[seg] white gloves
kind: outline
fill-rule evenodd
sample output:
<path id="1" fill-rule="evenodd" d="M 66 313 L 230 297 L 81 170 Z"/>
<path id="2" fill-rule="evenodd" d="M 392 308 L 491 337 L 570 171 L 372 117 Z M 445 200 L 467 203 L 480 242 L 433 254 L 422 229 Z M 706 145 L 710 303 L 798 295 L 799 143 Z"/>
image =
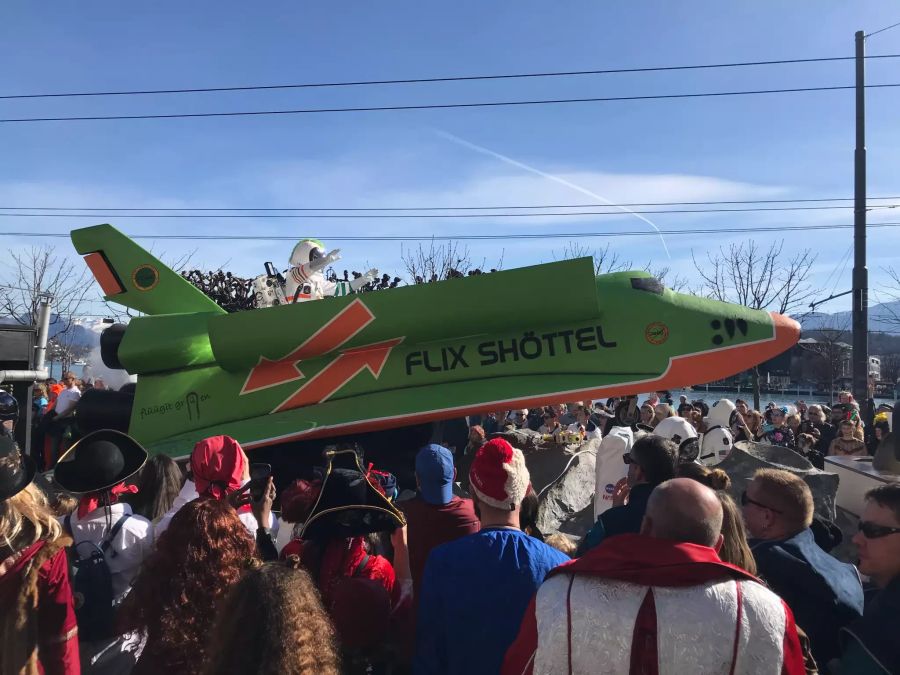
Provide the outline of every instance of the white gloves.
<path id="1" fill-rule="evenodd" d="M 372 268 L 359 277 L 349 282 L 353 292 L 357 292 L 361 288 L 367 284 L 376 280 L 378 276 L 378 271 L 376 268 Z"/>

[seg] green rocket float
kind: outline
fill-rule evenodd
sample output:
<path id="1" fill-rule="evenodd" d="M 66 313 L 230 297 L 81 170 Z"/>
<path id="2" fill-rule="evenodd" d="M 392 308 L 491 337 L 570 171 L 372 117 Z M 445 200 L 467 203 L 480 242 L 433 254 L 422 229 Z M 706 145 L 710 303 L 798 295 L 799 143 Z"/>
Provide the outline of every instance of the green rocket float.
<path id="1" fill-rule="evenodd" d="M 104 362 L 139 376 L 128 432 L 153 451 L 185 455 L 199 438 L 226 433 L 250 448 L 296 440 L 375 430 L 480 412 L 673 388 L 724 378 L 782 353 L 798 340 L 800 325 L 786 316 L 672 292 L 646 272 L 624 272 L 595 276 L 591 259 L 582 258 L 433 283 L 271 307 L 230 314 L 115 228 L 102 225 L 72 231 L 71 238 L 102 288 L 106 299 L 144 313 L 105 341 Z M 540 316 L 495 301 L 519 293 L 525 287 Z"/>

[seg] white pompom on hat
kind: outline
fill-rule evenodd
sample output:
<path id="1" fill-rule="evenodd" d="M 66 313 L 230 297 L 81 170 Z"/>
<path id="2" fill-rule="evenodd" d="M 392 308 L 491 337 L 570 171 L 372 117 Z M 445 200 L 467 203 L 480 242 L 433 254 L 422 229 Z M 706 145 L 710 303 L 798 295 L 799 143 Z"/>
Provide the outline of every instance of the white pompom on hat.
<path id="1" fill-rule="evenodd" d="M 522 452 L 514 448 L 504 439 L 494 439 L 484 444 L 477 452 L 470 468 L 469 477 L 470 485 L 480 501 L 487 505 L 498 509 L 512 511 L 524 500 L 530 481 L 530 477 Z"/>

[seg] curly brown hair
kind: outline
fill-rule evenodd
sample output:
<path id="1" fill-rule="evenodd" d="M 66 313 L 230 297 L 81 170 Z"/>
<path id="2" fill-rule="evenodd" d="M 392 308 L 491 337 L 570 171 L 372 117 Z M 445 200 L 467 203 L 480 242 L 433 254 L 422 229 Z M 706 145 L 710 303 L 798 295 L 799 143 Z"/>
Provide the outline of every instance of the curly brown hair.
<path id="1" fill-rule="evenodd" d="M 339 659 L 336 652 L 333 627 L 310 576 L 300 568 L 298 556 L 290 556 L 287 562 L 268 563 L 246 573 L 230 592 L 222 605 L 206 649 L 209 661 L 204 675 L 227 675 L 231 673 L 257 673 L 263 675 L 338 675 L 340 671 Z"/>
<path id="2" fill-rule="evenodd" d="M 188 503 L 175 514 L 169 526 L 158 540 L 156 550 L 145 562 L 122 606 L 118 618 L 121 630 L 140 630 L 148 635 L 147 644 L 133 672 L 199 674 L 205 662 L 204 645 L 223 597 L 246 569 L 254 562 L 255 542 L 228 502 L 202 498 Z"/>

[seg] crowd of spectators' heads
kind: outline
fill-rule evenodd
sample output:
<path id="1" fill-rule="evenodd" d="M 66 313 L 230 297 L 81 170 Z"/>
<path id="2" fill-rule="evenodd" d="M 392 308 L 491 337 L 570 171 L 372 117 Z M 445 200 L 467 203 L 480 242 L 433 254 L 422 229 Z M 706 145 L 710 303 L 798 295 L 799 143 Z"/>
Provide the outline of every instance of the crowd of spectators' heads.
<path id="1" fill-rule="evenodd" d="M 709 673 L 900 672 L 896 624 L 900 602 L 900 483 L 869 491 L 854 542 L 859 552 L 859 569 L 825 552 L 811 488 L 793 472 L 759 469 L 739 494 L 726 471 L 680 458 L 678 444 L 652 431 L 669 426 L 704 428 L 711 410 L 700 404 L 654 396 L 642 404 L 575 402 L 534 409 L 489 412 L 471 419 L 467 445 L 457 453 L 435 442 L 417 450 L 414 484 L 406 485 L 366 462 L 359 447 L 331 448 L 315 468 L 273 477 L 269 465 L 253 464 L 235 440 L 221 435 L 197 442 L 185 468 L 166 456 L 149 454 L 128 435 L 108 430 L 88 434 L 62 453 L 51 480 L 7 435 L 0 435 L 0 673 L 166 673 L 170 675 L 394 673 L 463 674 L 663 671 Z M 611 488 L 612 502 L 581 540 L 559 532 L 541 532 L 543 501 L 532 485 L 524 454 L 496 433 L 530 428 L 549 438 L 593 440 L 617 425 L 626 409 L 638 436 L 620 458 L 628 475 Z M 729 423 L 734 437 L 780 445 L 805 454 L 855 454 L 866 447 L 852 400 L 835 413 L 816 405 L 756 412 L 739 400 Z M 873 598 L 865 604 L 860 572 L 870 581 Z M 890 430 L 875 423 L 879 443 Z"/>

